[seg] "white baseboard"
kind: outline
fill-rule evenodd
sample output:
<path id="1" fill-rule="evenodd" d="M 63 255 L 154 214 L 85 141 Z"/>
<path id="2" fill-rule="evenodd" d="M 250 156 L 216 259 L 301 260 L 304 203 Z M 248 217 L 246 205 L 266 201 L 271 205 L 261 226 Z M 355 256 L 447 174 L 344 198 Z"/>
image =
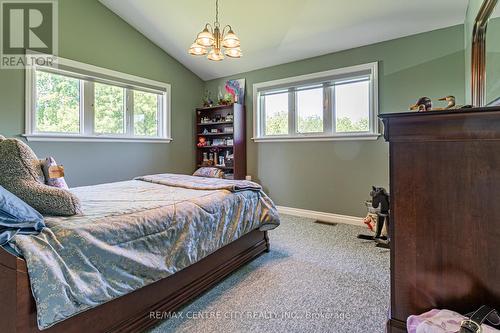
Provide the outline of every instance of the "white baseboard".
<path id="1" fill-rule="evenodd" d="M 339 223 L 355 225 L 360 226 L 365 226 L 363 222 L 363 218 L 337 214 L 308 210 L 281 206 L 277 206 L 278 212 L 283 214 L 301 217 L 313 219 L 323 222 L 330 223 Z"/>

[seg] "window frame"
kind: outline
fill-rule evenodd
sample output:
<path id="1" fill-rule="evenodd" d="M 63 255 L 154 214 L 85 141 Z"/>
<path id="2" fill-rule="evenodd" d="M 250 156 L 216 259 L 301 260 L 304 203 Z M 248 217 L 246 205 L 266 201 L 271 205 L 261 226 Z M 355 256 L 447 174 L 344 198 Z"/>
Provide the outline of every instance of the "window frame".
<path id="1" fill-rule="evenodd" d="M 24 136 L 29 141 L 116 142 L 134 142 L 167 143 L 172 142 L 171 131 L 171 84 L 152 80 L 63 58 L 57 58 L 52 66 L 38 65 L 34 62 L 26 62 L 36 64 L 25 68 L 25 132 Z M 41 132 L 36 132 L 36 71 L 42 71 L 74 78 L 80 79 L 80 133 Z M 94 95 L 94 81 L 123 88 L 125 96 L 124 134 L 103 134 L 95 132 L 94 124 L 95 120 Z M 142 136 L 134 134 L 133 90 L 138 90 L 158 94 L 157 136 Z M 27 55 L 27 57 L 35 57 L 35 55 Z"/>
<path id="2" fill-rule="evenodd" d="M 316 141 L 349 140 L 376 140 L 380 137 L 378 117 L 379 108 L 378 73 L 378 62 L 364 64 L 331 70 L 281 79 L 253 84 L 253 142 Z M 345 133 L 335 132 L 336 124 L 336 114 L 334 110 L 335 98 L 334 85 L 326 85 L 326 81 L 333 82 L 352 81 L 364 77 L 368 77 L 369 83 L 369 132 L 349 132 Z M 297 93 L 290 92 L 298 88 L 323 84 L 323 132 L 317 133 L 297 133 Z M 273 92 L 271 91 L 288 90 L 289 94 L 289 120 L 289 133 L 285 135 L 265 135 L 265 120 L 264 99 L 260 96 L 265 92 Z"/>

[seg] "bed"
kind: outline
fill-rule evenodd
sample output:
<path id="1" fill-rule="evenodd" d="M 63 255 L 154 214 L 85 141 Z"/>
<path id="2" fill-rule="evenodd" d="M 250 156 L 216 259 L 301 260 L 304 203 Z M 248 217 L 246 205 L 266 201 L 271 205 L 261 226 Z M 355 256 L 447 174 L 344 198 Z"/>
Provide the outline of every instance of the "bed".
<path id="1" fill-rule="evenodd" d="M 272 202 L 257 184 L 244 181 L 231 181 L 180 175 L 165 174 L 141 177 L 130 181 L 76 188 L 71 190 L 81 201 L 83 214 L 71 217 L 46 217 L 46 228 L 37 236 L 17 235 L 12 245 L 23 257 L 16 256 L 0 248 L 0 318 L 4 332 L 64 332 L 134 332 L 141 331 L 158 323 L 157 318 L 177 309 L 205 291 L 242 265 L 270 249 L 267 231 L 279 226 L 279 216 Z"/>

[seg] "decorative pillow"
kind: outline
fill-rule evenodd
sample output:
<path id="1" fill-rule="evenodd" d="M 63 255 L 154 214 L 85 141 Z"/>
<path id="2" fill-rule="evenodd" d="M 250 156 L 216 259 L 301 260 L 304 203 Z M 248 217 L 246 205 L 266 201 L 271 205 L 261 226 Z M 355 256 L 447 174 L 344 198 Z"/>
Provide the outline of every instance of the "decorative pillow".
<path id="1" fill-rule="evenodd" d="M 71 216 L 80 213 L 80 203 L 78 198 L 69 191 L 45 185 L 40 179 L 40 175 L 43 175 L 40 164 L 35 154 L 30 147 L 21 141 L 16 139 L 5 139 L 0 142 L 0 176 L 0 184 L 7 190 L 17 196 L 42 214 L 47 215 Z"/>
<path id="2" fill-rule="evenodd" d="M 57 163 L 53 157 L 48 157 L 40 163 L 43 171 L 46 185 L 59 188 L 68 190 L 69 188 L 65 180 L 64 175 L 64 169 L 62 166 L 58 166 Z"/>
<path id="3" fill-rule="evenodd" d="M 198 169 L 197 169 L 193 175 L 194 176 L 202 177 L 215 178 L 224 178 L 224 173 L 221 169 L 217 168 L 209 167 L 202 167 Z"/>
<path id="4" fill-rule="evenodd" d="M 1 186 L 0 187 L 0 245 L 5 245 L 17 234 L 38 234 L 45 226 L 44 219 L 42 215 L 23 201 L 8 191 Z"/>

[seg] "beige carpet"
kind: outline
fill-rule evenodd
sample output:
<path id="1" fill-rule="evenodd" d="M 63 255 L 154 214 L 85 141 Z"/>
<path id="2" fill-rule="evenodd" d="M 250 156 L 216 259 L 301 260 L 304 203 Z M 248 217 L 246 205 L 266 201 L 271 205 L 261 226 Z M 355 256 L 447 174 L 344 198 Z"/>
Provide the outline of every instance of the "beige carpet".
<path id="1" fill-rule="evenodd" d="M 346 333 L 355 332 L 372 333 L 383 332 L 389 305 L 389 251 L 376 248 L 372 242 L 357 240 L 356 235 L 365 229 L 348 225 L 328 225 L 315 223 L 311 220 L 282 215 L 282 225 L 270 233 L 272 252 L 263 255 L 240 269 L 207 293 L 177 312 L 168 320 L 159 320 L 158 326 L 150 333 L 171 332 L 198 332 L 202 333 L 217 332 L 325 332 Z"/>

